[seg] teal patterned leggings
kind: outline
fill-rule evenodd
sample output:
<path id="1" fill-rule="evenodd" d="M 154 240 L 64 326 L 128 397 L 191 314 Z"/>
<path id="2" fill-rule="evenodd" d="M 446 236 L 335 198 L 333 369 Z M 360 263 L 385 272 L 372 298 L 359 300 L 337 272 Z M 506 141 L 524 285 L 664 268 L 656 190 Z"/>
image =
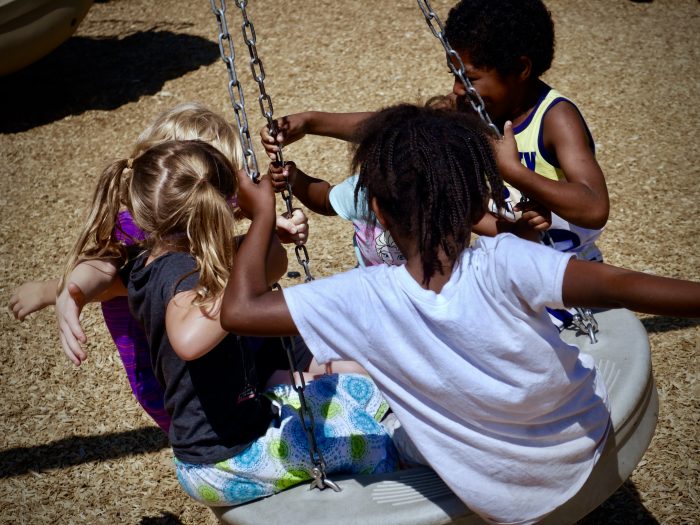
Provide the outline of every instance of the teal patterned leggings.
<path id="1" fill-rule="evenodd" d="M 210 506 L 233 506 L 274 494 L 296 484 L 309 480 L 311 467 L 308 442 L 297 412 L 300 403 L 297 394 L 290 385 L 277 385 L 266 393 L 280 410 L 280 421 L 273 421 L 265 434 L 250 444 L 248 448 L 236 456 L 214 464 L 191 464 L 175 460 L 178 479 L 186 492 L 194 499 Z M 352 374 L 333 374 L 324 376 L 308 383 L 304 393 L 308 404 L 314 415 L 317 444 L 325 460 L 327 473 L 370 474 L 394 471 L 398 468 L 397 452 L 388 433 L 379 422 L 389 409 L 373 381 L 364 376 Z"/>

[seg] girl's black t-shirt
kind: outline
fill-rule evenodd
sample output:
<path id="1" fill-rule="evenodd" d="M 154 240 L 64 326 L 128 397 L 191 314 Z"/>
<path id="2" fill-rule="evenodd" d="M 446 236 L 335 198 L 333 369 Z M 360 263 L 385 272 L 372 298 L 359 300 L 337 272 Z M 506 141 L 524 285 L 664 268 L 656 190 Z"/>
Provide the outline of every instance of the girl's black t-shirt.
<path id="1" fill-rule="evenodd" d="M 169 436 L 174 453 L 179 460 L 190 463 L 213 463 L 232 457 L 245 449 L 252 440 L 264 434 L 273 417 L 269 398 L 259 395 L 272 370 L 269 361 L 273 354 L 259 348 L 255 352 L 233 334 L 228 335 L 212 350 L 198 359 L 185 361 L 178 357 L 170 344 L 165 328 L 165 316 L 168 303 L 178 293 L 193 289 L 198 279 L 195 261 L 188 252 L 168 252 L 145 266 L 148 254 L 144 253 L 137 257 L 128 268 L 128 299 L 132 315 L 142 323 L 149 342 L 151 361 L 156 377 L 163 388 L 165 406 L 172 419 Z M 262 367 L 256 367 L 256 356 L 267 357 Z M 278 340 L 270 338 L 268 344 L 280 346 Z"/>

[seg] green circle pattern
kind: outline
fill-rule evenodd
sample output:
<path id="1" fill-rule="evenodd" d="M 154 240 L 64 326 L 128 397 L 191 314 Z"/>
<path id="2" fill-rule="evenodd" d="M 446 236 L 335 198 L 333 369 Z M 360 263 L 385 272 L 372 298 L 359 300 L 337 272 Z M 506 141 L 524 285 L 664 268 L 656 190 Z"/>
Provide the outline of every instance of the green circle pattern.
<path id="1" fill-rule="evenodd" d="M 361 435 L 357 434 L 353 434 L 350 438 L 350 451 L 351 457 L 355 460 L 359 460 L 363 458 L 367 452 L 367 440 Z"/>
<path id="2" fill-rule="evenodd" d="M 309 474 L 303 470 L 297 470 L 291 469 L 284 474 L 283 477 L 276 481 L 275 486 L 277 490 L 283 490 L 306 480 L 311 479 Z"/>
<path id="3" fill-rule="evenodd" d="M 321 416 L 328 420 L 335 418 L 339 416 L 343 413 L 343 409 L 339 402 L 330 401 L 325 403 L 321 407 Z"/>
<path id="4" fill-rule="evenodd" d="M 268 446 L 268 450 L 270 455 L 275 458 L 280 460 L 284 460 L 288 458 L 290 453 L 290 448 L 287 442 L 283 440 L 279 439 L 273 439 Z"/>
<path id="5" fill-rule="evenodd" d="M 203 500 L 210 503 L 214 503 L 219 501 L 219 496 L 217 491 L 211 487 L 206 485 L 202 485 L 197 488 L 198 493 Z"/>

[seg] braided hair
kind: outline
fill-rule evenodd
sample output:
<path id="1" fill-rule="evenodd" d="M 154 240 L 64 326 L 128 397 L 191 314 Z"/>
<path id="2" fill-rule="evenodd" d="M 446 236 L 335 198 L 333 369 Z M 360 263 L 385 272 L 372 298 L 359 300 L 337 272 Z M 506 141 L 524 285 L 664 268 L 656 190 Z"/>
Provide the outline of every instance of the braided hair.
<path id="1" fill-rule="evenodd" d="M 358 135 L 358 143 L 353 158 L 353 168 L 359 175 L 355 196 L 357 208 L 368 210 L 367 222 L 373 226 L 377 219 L 371 212 L 371 204 L 374 199 L 392 231 L 402 238 L 415 239 L 423 269 L 423 283 L 427 285 L 434 274 L 443 270 L 438 256 L 442 250 L 452 264 L 469 244 L 472 226 L 485 214 L 488 197 L 492 198 L 499 206 L 503 205 L 503 182 L 498 172 L 486 129 L 482 122 L 476 117 L 458 112 L 410 105 L 400 105 L 384 109 L 366 121 Z M 357 202 L 364 192 L 365 203 Z"/>

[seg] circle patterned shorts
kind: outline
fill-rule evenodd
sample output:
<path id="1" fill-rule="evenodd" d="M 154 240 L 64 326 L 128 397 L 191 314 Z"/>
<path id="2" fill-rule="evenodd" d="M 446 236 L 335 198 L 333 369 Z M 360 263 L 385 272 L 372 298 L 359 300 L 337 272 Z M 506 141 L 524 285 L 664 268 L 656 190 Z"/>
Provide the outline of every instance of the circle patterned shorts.
<path id="1" fill-rule="evenodd" d="M 307 438 L 297 411 L 300 405 L 298 394 L 290 385 L 278 385 L 265 393 L 279 409 L 280 417 L 268 427 L 266 434 L 254 441 L 240 454 L 214 464 L 191 464 L 175 460 L 178 479 L 186 492 L 194 499 L 210 506 L 234 506 L 276 493 L 289 487 L 310 479 L 311 464 Z M 330 374 L 308 382 L 303 394 L 314 417 L 316 443 L 325 460 L 327 473 L 375 474 L 393 471 L 398 468 L 398 457 L 390 436 L 379 422 L 387 412 L 388 406 L 373 381 L 365 376 L 353 374 Z"/>

